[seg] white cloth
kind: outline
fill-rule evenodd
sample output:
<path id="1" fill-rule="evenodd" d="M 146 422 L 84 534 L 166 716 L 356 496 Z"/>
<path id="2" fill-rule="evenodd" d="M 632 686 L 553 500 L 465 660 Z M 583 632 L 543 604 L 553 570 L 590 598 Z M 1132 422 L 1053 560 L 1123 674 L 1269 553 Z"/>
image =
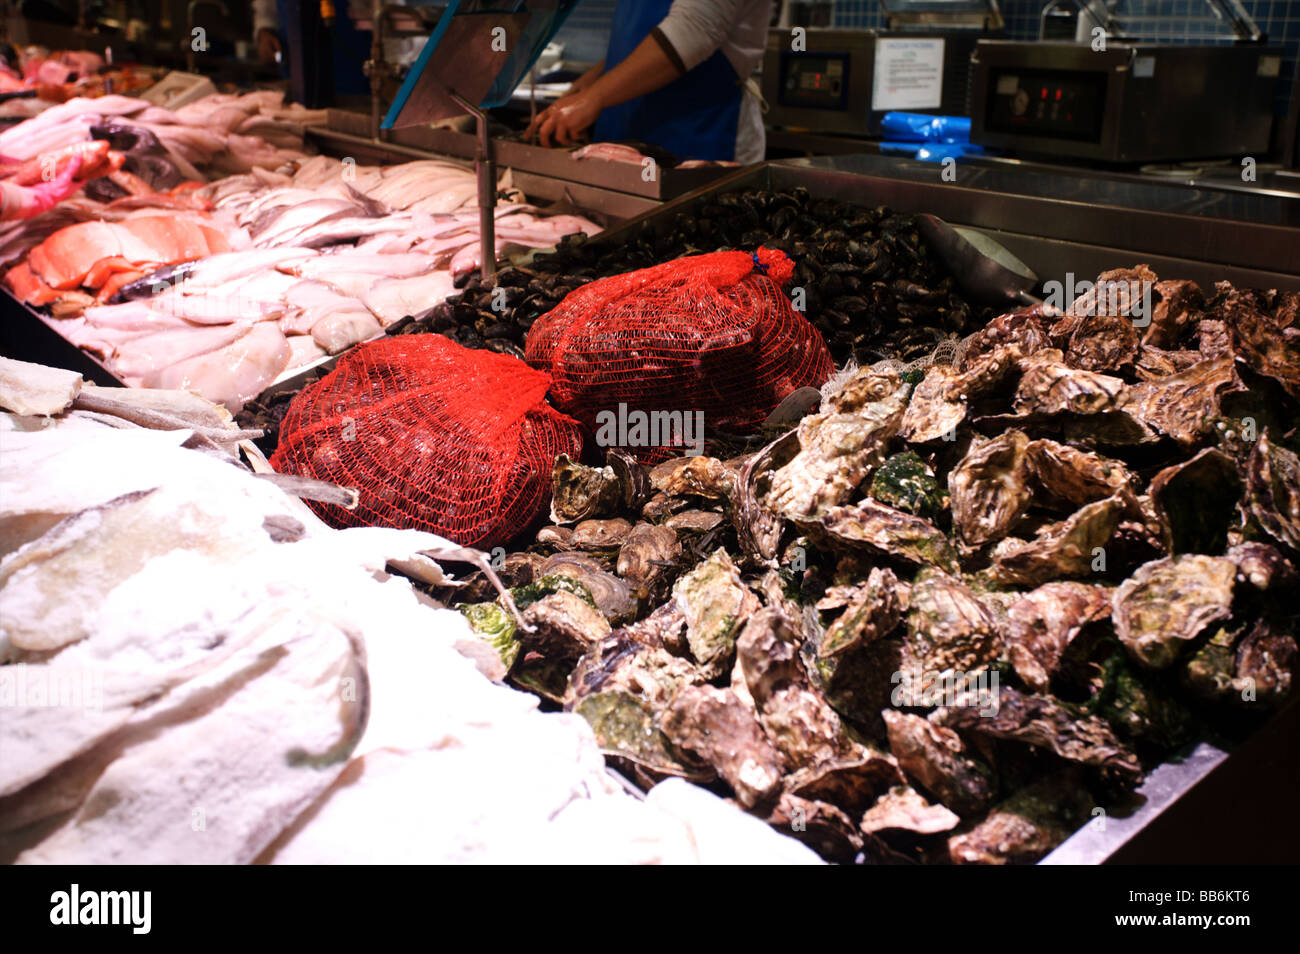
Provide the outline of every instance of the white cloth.
<path id="1" fill-rule="evenodd" d="M 687 69 L 692 69 L 720 49 L 735 70 L 741 82 L 756 74 L 762 62 L 772 10 L 772 0 L 676 0 L 657 29 L 672 46 Z M 765 135 L 759 102 L 750 92 L 743 93 L 737 132 L 735 161 L 745 164 L 763 161 L 765 154 Z"/>

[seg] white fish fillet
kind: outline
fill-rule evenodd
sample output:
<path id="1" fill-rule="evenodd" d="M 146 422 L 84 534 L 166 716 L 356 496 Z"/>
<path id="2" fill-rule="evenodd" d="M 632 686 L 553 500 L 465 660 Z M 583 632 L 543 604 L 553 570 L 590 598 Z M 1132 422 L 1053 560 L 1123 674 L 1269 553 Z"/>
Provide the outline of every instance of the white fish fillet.
<path id="1" fill-rule="evenodd" d="M 168 389 L 189 389 L 235 413 L 242 409 L 245 402 L 258 394 L 286 368 L 290 353 L 288 342 L 273 322 L 258 322 L 238 340 L 223 347 L 173 364 L 143 378 L 144 386 Z"/>
<path id="2" fill-rule="evenodd" d="M 440 303 L 456 291 L 451 274 L 446 271 L 436 271 L 424 275 L 407 278 L 386 279 L 378 282 L 361 298 L 363 302 L 385 327 L 407 316 L 421 315 Z"/>
<path id="3" fill-rule="evenodd" d="M 379 321 L 366 310 L 358 312 L 337 311 L 315 322 L 311 328 L 312 337 L 319 346 L 331 354 L 336 354 L 354 345 L 380 335 L 382 331 Z"/>

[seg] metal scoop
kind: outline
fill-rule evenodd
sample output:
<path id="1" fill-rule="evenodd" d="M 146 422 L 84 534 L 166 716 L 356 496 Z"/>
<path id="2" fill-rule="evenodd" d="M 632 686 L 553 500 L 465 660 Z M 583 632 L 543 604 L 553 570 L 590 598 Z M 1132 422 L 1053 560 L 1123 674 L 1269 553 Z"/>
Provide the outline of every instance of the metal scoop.
<path id="1" fill-rule="evenodd" d="M 955 280 L 968 295 L 988 304 L 998 305 L 1008 303 L 1027 305 L 1043 305 L 1042 301 L 1028 293 L 1038 285 L 1038 276 L 1006 248 L 978 231 L 953 226 L 934 215 L 922 214 L 916 217 L 920 233 L 951 272 Z"/>

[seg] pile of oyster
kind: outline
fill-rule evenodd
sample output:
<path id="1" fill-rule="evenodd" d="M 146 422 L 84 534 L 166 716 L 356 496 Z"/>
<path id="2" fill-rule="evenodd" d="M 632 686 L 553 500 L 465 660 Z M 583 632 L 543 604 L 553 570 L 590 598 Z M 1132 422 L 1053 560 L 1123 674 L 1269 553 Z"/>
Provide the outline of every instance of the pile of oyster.
<path id="1" fill-rule="evenodd" d="M 485 281 L 475 272 L 460 294 L 447 299 L 424 318 L 394 328 L 392 333 L 441 332 L 466 347 L 489 349 L 522 357 L 525 338 L 534 321 L 557 305 L 571 291 L 595 279 L 647 267 L 687 255 L 736 248 L 752 251 L 761 246 L 780 249 L 798 263 L 790 287 L 802 290 L 793 298 L 795 305 L 819 329 L 836 361 L 916 360 L 931 353 L 942 340 L 975 327 L 979 311 L 962 298 L 944 266 L 931 253 L 918 232 L 913 216 L 811 196 L 801 187 L 787 191 L 753 190 L 708 196 L 668 217 L 657 217 L 617 243 L 589 242 L 581 234 L 565 239 L 553 254 L 536 256 L 527 267 L 507 267 Z"/>
<path id="2" fill-rule="evenodd" d="M 1054 318 L 1041 308 L 1004 314 L 968 340 L 958 362 L 904 375 L 867 367 L 840 374 L 824 390 L 820 408 L 754 454 L 677 458 L 647 471 L 617 449 L 593 464 L 556 459 L 551 519 L 532 545 L 499 561 L 520 615 L 512 614 L 480 578 L 454 597 L 480 636 L 498 648 L 513 683 L 588 719 L 609 761 L 643 788 L 669 775 L 708 785 L 833 861 L 1011 863 L 1038 860 L 1096 814 L 1121 807 L 1148 770 L 1201 738 L 1241 736 L 1292 691 L 1300 533 L 1300 479 L 1296 427 L 1300 397 L 1300 295 L 1240 291 L 1222 283 L 1209 298 L 1190 282 L 1163 281 L 1143 267 L 1103 274 L 1097 284 L 1149 282 L 1154 308 L 1139 317 L 1126 297 L 1091 293 Z"/>

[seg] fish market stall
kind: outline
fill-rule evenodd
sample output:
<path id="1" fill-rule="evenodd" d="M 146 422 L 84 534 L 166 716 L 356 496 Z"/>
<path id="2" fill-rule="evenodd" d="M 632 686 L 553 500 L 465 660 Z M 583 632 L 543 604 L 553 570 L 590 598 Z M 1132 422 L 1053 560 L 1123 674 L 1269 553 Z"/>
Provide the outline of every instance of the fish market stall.
<path id="1" fill-rule="evenodd" d="M 466 535 L 496 554 L 508 602 L 477 577 L 448 599 L 501 656 L 509 683 L 588 720 L 607 759 L 640 788 L 674 776 L 710 786 L 832 861 L 969 863 L 1155 860 L 1193 823 L 1201 859 L 1271 859 L 1290 842 L 1240 841 L 1247 819 L 1207 835 L 1200 811 L 1226 786 L 1273 823 L 1300 783 L 1286 740 L 1296 736 L 1294 611 L 1284 596 L 1295 572 L 1300 514 L 1296 428 L 1299 281 L 1294 208 L 1281 200 L 1022 180 L 1014 186 L 983 173 L 954 185 L 936 184 L 933 167 L 858 158 L 780 163 L 737 173 L 611 231 L 469 284 L 432 314 L 346 356 L 334 373 L 258 399 L 241 421 L 263 429 L 277 470 L 359 488 L 358 509 L 312 505 L 333 526 L 392 521 Z M 422 382 L 418 399 L 381 390 L 435 353 L 462 364 L 519 340 L 528 365 L 499 365 L 536 403 L 490 429 L 509 436 L 489 449 L 465 423 L 451 456 L 483 460 L 501 506 L 458 492 L 455 530 L 447 501 L 420 494 L 451 479 L 445 458 L 403 452 L 443 440 L 426 423 L 459 406 L 473 419 L 482 397 Z M 1034 277 L 1024 288 L 1047 299 L 1027 306 L 991 296 L 923 234 L 921 212 L 998 239 Z M 520 459 L 532 478 L 552 458 L 550 497 L 510 476 Z M 540 448 L 524 439 L 546 418 L 560 441 Z M 382 424 L 356 395 L 386 394 Z M 676 429 L 646 430 L 651 414 L 676 414 Z"/>

